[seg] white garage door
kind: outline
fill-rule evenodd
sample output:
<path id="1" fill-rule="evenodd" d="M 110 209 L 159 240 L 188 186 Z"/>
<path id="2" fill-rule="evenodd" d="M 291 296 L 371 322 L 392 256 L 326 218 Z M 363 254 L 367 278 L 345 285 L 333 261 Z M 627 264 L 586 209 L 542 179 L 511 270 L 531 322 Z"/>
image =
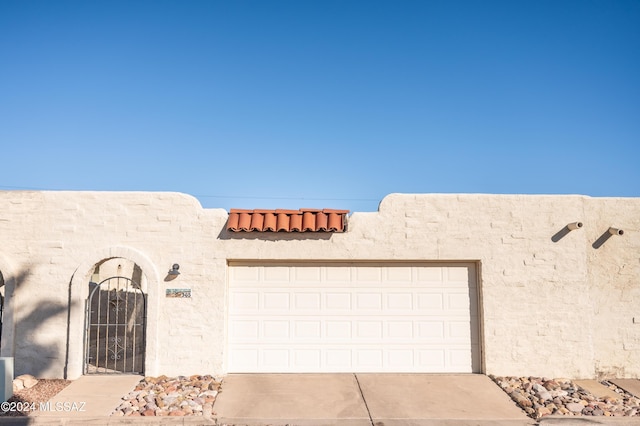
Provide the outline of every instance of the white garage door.
<path id="1" fill-rule="evenodd" d="M 406 264 L 315 264 L 271 265 L 231 264 L 229 268 L 229 293 L 227 370 L 234 372 L 480 372 L 475 264 L 410 265 Z"/>

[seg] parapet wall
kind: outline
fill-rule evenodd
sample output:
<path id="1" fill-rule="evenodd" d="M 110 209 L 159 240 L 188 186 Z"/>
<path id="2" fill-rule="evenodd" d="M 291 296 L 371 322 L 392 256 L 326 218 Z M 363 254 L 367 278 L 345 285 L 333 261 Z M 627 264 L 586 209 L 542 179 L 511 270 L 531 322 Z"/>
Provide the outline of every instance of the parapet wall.
<path id="1" fill-rule="evenodd" d="M 203 209 L 194 197 L 176 193 L 40 192 L 0 191 L 0 271 L 4 279 L 6 300 L 2 339 L 2 356 L 15 356 L 16 374 L 26 372 L 43 377 L 71 377 L 82 374 L 85 287 L 99 262 L 111 258 L 124 258 L 141 266 L 148 291 L 146 374 L 224 374 L 228 261 L 272 261 L 470 261 L 479 264 L 480 307 L 483 372 L 502 375 L 589 378 L 599 376 L 640 377 L 640 199 L 567 196 L 457 194 L 391 194 L 381 201 L 378 213 L 351 213 L 345 233 L 331 234 L 261 233 L 230 233 L 226 231 L 227 212 L 221 209 Z M 181 300 L 165 297 L 167 272 L 175 262 L 180 265 L 180 277 L 172 284 L 191 289 L 192 298 Z M 578 220 L 583 226 L 570 232 L 565 226 Z M 607 234 L 609 227 L 623 229 L 623 235 Z"/>

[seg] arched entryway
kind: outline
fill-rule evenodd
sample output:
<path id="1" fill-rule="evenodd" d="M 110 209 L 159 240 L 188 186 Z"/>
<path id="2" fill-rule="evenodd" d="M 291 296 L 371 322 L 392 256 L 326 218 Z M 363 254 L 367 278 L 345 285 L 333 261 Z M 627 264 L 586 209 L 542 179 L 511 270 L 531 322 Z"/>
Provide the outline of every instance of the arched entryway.
<path id="1" fill-rule="evenodd" d="M 84 374 L 99 373 L 121 373 L 124 368 L 116 363 L 116 369 L 104 363 L 98 363 L 91 351 L 87 341 L 93 335 L 87 331 L 92 319 L 87 315 L 92 310 L 88 302 L 93 291 L 92 303 L 97 303 L 99 296 L 101 304 L 110 300 L 107 293 L 118 293 L 118 285 L 121 291 L 119 300 L 124 302 L 129 316 L 132 312 L 131 303 L 137 297 L 136 312 L 144 312 L 144 325 L 136 326 L 137 330 L 142 329 L 144 341 L 139 341 L 140 334 L 136 330 L 136 338 L 128 343 L 137 342 L 136 363 L 129 356 L 129 349 L 127 349 L 127 371 L 130 365 L 136 365 L 137 373 L 149 375 L 157 374 L 158 355 L 157 336 L 158 297 L 157 290 L 161 281 L 156 267 L 146 254 L 130 247 L 114 246 L 101 249 L 85 254 L 85 260 L 80 263 L 70 282 L 69 296 L 70 304 L 68 338 L 68 358 L 66 364 L 65 378 L 73 380 Z M 124 327 L 130 327 L 127 332 L 132 331 L 132 324 L 140 322 L 129 319 Z M 122 277 L 119 282 L 110 280 L 101 285 L 106 280 L 113 277 Z M 103 329 L 100 337 L 107 337 Z M 97 331 L 93 334 L 98 342 Z M 130 307 L 126 307 L 127 299 Z M 118 338 L 123 335 L 119 331 Z M 116 337 L 110 333 L 108 337 Z M 119 307 L 122 313 L 124 308 Z M 142 354 L 139 360 L 138 353 Z"/>

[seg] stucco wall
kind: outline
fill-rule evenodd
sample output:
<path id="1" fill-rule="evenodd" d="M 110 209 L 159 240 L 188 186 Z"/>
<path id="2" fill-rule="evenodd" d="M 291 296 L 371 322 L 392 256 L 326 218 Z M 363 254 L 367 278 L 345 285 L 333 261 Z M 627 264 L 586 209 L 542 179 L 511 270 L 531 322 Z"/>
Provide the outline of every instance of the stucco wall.
<path id="1" fill-rule="evenodd" d="M 74 377 L 81 374 L 84 299 L 95 264 L 107 258 L 125 258 L 138 264 L 145 275 L 148 291 L 147 374 L 224 373 L 227 261 L 232 260 L 365 260 L 472 261 L 479 262 L 484 372 L 493 374 L 592 377 L 600 375 L 640 377 L 640 199 L 569 196 L 394 194 L 384 197 L 377 213 L 353 213 L 348 220 L 348 231 L 341 234 L 226 233 L 227 213 L 221 209 L 203 209 L 192 196 L 174 193 L 0 192 L 0 266 L 9 294 L 2 345 L 3 356 L 15 356 L 16 373 L 28 372 L 44 377 Z M 191 288 L 192 299 L 165 298 L 165 288 Z M 173 263 L 179 263 L 181 275 L 172 282 L 163 281 Z M 625 230 L 625 235 L 600 238 L 611 225 Z M 583 221 L 583 228 L 567 233 L 560 232 L 569 222 Z M 6 343 L 5 336 L 11 336 L 13 344 Z M 12 322 L 16 329 L 6 330 Z"/>

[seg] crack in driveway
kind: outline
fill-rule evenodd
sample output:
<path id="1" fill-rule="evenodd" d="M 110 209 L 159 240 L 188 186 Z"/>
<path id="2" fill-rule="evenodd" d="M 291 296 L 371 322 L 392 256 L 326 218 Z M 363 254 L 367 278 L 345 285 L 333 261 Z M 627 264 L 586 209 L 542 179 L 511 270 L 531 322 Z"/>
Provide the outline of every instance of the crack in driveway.
<path id="1" fill-rule="evenodd" d="M 358 386 L 359 391 L 367 411 L 367 414 L 370 420 L 371 426 L 375 426 L 365 397 L 363 393 L 362 388 L 358 379 L 357 374 L 353 373 L 354 377 Z"/>

